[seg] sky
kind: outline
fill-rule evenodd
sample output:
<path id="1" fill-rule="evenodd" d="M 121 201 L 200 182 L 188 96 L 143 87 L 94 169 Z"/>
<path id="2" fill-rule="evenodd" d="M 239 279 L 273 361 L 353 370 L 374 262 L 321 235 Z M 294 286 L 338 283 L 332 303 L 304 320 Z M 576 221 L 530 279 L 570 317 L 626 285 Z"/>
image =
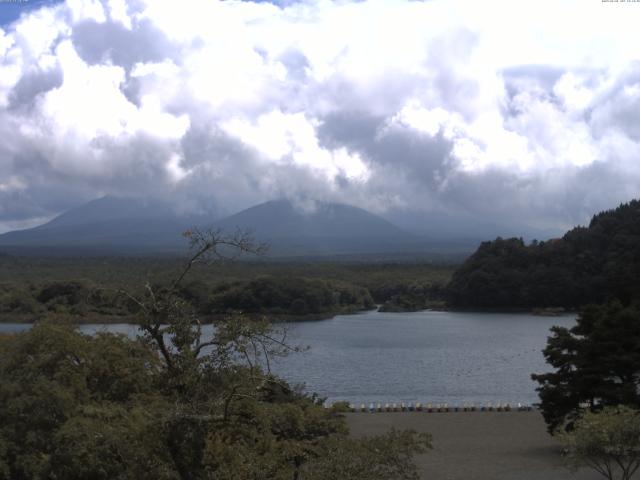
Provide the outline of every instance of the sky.
<path id="1" fill-rule="evenodd" d="M 39 224 L 67 209 L 103 195 L 159 197 L 172 200 L 179 210 L 231 212 L 268 200 L 286 197 L 300 204 L 315 200 L 348 203 L 382 214 L 405 211 L 471 216 L 488 221 L 517 222 L 543 228 L 564 228 L 587 221 L 595 213 L 640 196 L 640 2 L 607 2 L 600 0 L 477 1 L 473 0 L 315 0 L 267 2 L 199 0 L 71 0 L 56 2 L 28 0 L 19 3 L 0 1 L 0 232 Z"/>

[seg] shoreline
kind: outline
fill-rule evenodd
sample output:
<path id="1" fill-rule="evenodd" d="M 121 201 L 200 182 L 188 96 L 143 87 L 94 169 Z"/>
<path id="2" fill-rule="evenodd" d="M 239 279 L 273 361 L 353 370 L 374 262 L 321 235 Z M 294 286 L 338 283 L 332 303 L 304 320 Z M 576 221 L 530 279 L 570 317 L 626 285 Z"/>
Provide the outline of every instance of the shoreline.
<path id="1" fill-rule="evenodd" d="M 272 323 L 286 323 L 313 322 L 327 320 L 344 315 L 357 315 L 362 313 L 373 312 L 396 314 L 426 312 L 476 313 L 481 314 L 515 314 L 530 315 L 538 317 L 558 317 L 577 316 L 577 311 L 550 312 L 527 309 L 454 309 L 446 307 L 442 308 L 429 308 L 418 310 L 389 311 L 380 309 L 378 304 L 375 308 L 358 310 L 349 310 L 300 315 L 286 314 L 278 314 L 274 315 L 250 313 L 243 314 L 248 318 L 257 320 L 265 318 Z M 93 324 L 137 324 L 135 315 L 118 316 L 114 315 L 80 315 L 62 314 L 58 317 L 51 315 L 50 320 L 80 325 Z M 21 314 L 1 313 L 0 318 L 0 324 L 34 324 L 44 319 L 42 314 Z M 222 319 L 232 314 L 219 314 L 202 315 L 202 319 L 206 321 L 213 321 Z"/>

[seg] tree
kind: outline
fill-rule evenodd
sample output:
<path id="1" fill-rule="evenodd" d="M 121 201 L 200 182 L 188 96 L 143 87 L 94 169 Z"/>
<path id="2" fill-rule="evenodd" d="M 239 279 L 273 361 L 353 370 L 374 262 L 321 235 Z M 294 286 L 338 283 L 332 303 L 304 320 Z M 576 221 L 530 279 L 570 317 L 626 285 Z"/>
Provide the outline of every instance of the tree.
<path id="1" fill-rule="evenodd" d="M 550 432 L 562 427 L 571 428 L 573 423 L 582 413 L 581 405 L 588 405 L 595 410 L 604 406 L 628 405 L 640 407 L 640 309 L 636 306 L 625 307 L 616 300 L 602 306 L 589 306 L 582 310 L 578 317 L 576 325 L 572 328 L 554 327 L 543 352 L 547 361 L 556 371 L 549 373 L 531 375 L 539 384 L 540 406 Z"/>
<path id="2" fill-rule="evenodd" d="M 570 468 L 575 469 L 585 465 L 595 470 L 609 480 L 617 478 L 621 480 L 630 480 L 640 467 L 640 411 L 622 406 L 620 407 L 606 407 L 597 413 L 587 412 L 576 421 L 573 430 L 569 433 L 564 433 L 559 436 L 563 444 L 566 463 Z"/>
<path id="3" fill-rule="evenodd" d="M 16 335 L 2 341 L 0 351 L 0 478 L 22 479 L 43 478 L 143 478 L 138 475 L 155 475 L 159 478 L 168 478 L 161 473 L 169 468 L 157 453 L 166 432 L 158 433 L 163 423 L 156 421 L 169 406 L 156 391 L 160 365 L 154 353 L 143 345 L 124 336 L 100 333 L 92 337 L 78 333 L 70 325 L 36 324 L 28 333 Z"/>
<path id="4" fill-rule="evenodd" d="M 355 473 L 359 465 L 366 465 L 373 478 L 413 479 L 417 476 L 411 457 L 430 448 L 429 437 L 408 431 L 360 440 L 349 438 L 343 416 L 324 408 L 316 396 L 304 394 L 270 373 L 270 358 L 298 350 L 286 342 L 286 331 L 277 331 L 268 323 L 233 315 L 217 322 L 210 338 L 204 338 L 197 310 L 181 293 L 181 285 L 195 264 L 239 252 L 261 252 L 245 235 L 223 236 L 219 231 L 188 231 L 193 250 L 187 262 L 173 280 L 163 285 L 147 284 L 143 296 L 122 289 L 121 294 L 137 306 L 142 335 L 135 339 L 103 333 L 92 336 L 81 334 L 71 326 L 42 322 L 26 333 L 0 338 L 0 479 L 25 480 L 45 478 L 224 480 L 299 480 L 321 478 L 364 478 L 360 474 L 325 477 L 320 470 L 335 462 Z"/>

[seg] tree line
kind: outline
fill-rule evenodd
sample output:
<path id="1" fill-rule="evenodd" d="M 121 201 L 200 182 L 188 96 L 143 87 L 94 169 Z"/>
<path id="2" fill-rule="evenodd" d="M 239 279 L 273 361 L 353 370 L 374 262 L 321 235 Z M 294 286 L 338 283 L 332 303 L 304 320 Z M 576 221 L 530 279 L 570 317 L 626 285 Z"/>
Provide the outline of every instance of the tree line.
<path id="1" fill-rule="evenodd" d="M 181 286 L 179 293 L 195 305 L 201 315 L 221 315 L 235 310 L 254 315 L 265 315 L 273 319 L 324 318 L 337 314 L 369 309 L 380 303 L 388 310 L 420 310 L 443 300 L 444 286 L 450 277 L 453 267 L 446 265 L 389 263 L 371 264 L 361 263 L 240 261 L 219 263 L 213 270 L 196 266 Z M 171 282 L 171 273 L 181 266 L 177 258 L 48 258 L 2 257 L 0 261 L 0 321 L 33 321 L 48 317 L 67 316 L 75 321 L 101 323 L 130 321 L 136 313 L 137 306 L 117 294 L 118 289 L 123 287 L 136 292 L 149 280 L 157 287 Z"/>

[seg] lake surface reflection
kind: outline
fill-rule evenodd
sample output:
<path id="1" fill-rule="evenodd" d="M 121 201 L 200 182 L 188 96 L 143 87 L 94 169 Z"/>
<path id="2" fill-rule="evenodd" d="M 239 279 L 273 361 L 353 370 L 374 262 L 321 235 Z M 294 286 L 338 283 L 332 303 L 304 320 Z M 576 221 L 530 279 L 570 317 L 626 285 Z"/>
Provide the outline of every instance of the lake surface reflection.
<path id="1" fill-rule="evenodd" d="M 528 404 L 537 402 L 536 385 L 529 377 L 532 372 L 540 373 L 550 370 L 541 353 L 552 325 L 571 326 L 576 322 L 574 316 L 548 318 L 522 314 L 506 314 L 439 312 L 426 311 L 413 313 L 366 312 L 354 315 L 337 316 L 325 321 L 289 323 L 285 325 L 289 332 L 288 337 L 291 343 L 311 347 L 309 351 L 276 360 L 272 366 L 274 371 L 291 382 L 306 383 L 308 391 L 315 392 L 331 401 L 344 400 L 355 402 L 427 402 L 460 405 L 467 403 L 507 402 Z M 84 325 L 79 328 L 86 333 L 104 330 L 134 335 L 138 332 L 134 325 Z M 0 331 L 18 331 L 30 327 L 17 324 L 0 324 Z"/>

